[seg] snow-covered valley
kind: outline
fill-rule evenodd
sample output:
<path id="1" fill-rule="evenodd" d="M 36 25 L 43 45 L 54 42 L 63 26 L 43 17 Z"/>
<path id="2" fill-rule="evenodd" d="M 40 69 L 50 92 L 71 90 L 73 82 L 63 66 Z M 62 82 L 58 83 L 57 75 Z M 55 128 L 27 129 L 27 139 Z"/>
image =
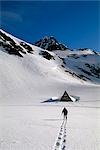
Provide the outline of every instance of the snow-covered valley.
<path id="1" fill-rule="evenodd" d="M 2 36 L 1 34 L 0 47 L 0 149 L 4 150 L 64 150 L 63 145 L 58 148 L 55 148 L 55 144 L 57 141 L 62 122 L 63 122 L 63 116 L 60 114 L 64 106 L 68 109 L 68 118 L 66 126 L 63 130 L 63 134 L 66 129 L 66 139 L 65 150 L 100 150 L 100 135 L 99 131 L 100 125 L 100 75 L 99 69 L 100 59 L 100 55 L 98 52 L 97 54 L 90 50 L 70 51 L 72 50 L 60 51 L 49 51 L 30 44 L 19 39 L 1 30 Z M 52 97 L 61 97 L 65 90 L 67 91 L 69 95 L 74 95 L 80 97 L 79 102 L 70 102 L 40 103 Z M 63 141 L 62 136 L 63 138 L 62 134 L 61 141 Z"/>
<path id="2" fill-rule="evenodd" d="M 79 96 L 81 101 L 87 101 L 96 100 L 96 101 L 100 99 L 100 94 L 99 90 L 100 84 L 99 71 L 100 57 L 99 53 L 96 54 L 90 50 L 72 51 L 68 50 L 62 51 L 57 51 L 51 52 L 25 42 L 1 30 L 1 39 L 0 44 L 1 42 L 0 53 L 0 102 L 3 106 L 3 104 L 32 104 L 40 102 L 47 99 L 51 97 L 60 97 L 66 89 L 70 95 L 74 95 Z M 81 57 L 77 59 L 73 57 L 71 59 L 70 55 L 76 54 Z M 83 54 L 88 55 L 85 57 L 83 57 Z M 88 67 L 87 71 L 86 63 Z M 92 70 L 90 69 L 92 65 Z M 91 72 L 89 72 L 89 68 Z"/>

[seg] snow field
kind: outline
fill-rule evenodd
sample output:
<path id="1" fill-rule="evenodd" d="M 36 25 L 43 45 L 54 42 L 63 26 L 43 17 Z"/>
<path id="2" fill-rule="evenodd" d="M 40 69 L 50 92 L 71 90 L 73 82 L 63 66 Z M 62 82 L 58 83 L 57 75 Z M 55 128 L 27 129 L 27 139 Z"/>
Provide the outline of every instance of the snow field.
<path id="1" fill-rule="evenodd" d="M 99 150 L 100 148 L 100 109 L 95 107 L 94 108 L 88 105 L 88 107 L 83 107 L 81 103 L 80 107 L 76 107 L 73 103 L 69 106 L 66 106 L 69 104 L 66 103 L 58 105 L 56 104 L 52 105 L 48 105 L 30 106 L 0 106 L 0 138 L 0 149 L 3 150 L 41 150 L 53 150 L 54 146 L 55 142 L 56 144 L 57 134 L 59 135 L 59 128 L 61 127 L 60 132 L 62 133 L 61 138 L 60 144 L 61 148 L 63 148 L 65 143 L 66 150 Z M 64 105 L 68 110 L 68 119 L 66 127 L 62 126 L 62 128 L 61 125 L 63 121 L 63 116 L 61 116 L 61 112 L 63 108 Z M 64 137 L 66 134 L 66 140 L 64 143 Z M 87 105 L 87 102 L 85 102 L 85 106 Z"/>

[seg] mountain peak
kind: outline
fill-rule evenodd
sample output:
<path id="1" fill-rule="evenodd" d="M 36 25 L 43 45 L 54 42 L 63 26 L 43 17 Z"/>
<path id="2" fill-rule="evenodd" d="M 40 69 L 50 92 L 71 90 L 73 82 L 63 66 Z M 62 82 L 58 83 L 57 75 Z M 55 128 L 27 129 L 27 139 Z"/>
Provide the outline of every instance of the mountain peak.
<path id="1" fill-rule="evenodd" d="M 49 36 L 45 36 L 45 37 L 36 42 L 35 41 L 35 45 L 42 48 L 50 51 L 57 50 L 66 50 L 67 48 L 65 45 L 57 41 L 55 37 L 53 36 L 47 37 Z"/>

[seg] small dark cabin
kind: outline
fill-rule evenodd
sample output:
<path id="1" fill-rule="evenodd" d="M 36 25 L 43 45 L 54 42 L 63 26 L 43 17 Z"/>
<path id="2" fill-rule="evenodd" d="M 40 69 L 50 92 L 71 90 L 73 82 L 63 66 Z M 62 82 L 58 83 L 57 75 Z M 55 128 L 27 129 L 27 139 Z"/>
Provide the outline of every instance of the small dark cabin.
<path id="1" fill-rule="evenodd" d="M 61 97 L 60 101 L 66 102 L 70 101 L 68 102 L 74 102 L 72 100 L 66 91 L 65 91 L 62 97 Z"/>

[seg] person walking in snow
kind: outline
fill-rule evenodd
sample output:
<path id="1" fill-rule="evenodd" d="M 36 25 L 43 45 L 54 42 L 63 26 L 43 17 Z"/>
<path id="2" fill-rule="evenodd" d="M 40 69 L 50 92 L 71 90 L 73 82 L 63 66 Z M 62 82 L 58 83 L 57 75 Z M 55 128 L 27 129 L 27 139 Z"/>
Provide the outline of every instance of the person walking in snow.
<path id="1" fill-rule="evenodd" d="M 62 113 L 64 116 L 64 121 L 66 119 L 67 121 L 68 110 L 64 107 L 62 111 Z"/>

